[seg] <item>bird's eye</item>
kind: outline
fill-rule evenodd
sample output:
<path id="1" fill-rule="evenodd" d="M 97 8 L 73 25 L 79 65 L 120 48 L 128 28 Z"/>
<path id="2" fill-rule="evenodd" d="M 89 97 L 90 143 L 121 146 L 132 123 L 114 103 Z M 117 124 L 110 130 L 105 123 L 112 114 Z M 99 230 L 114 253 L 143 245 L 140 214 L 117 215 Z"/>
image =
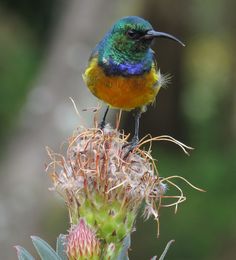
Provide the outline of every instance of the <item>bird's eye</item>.
<path id="1" fill-rule="evenodd" d="M 140 36 L 139 35 L 136 31 L 132 30 L 128 30 L 126 33 L 127 36 L 132 39 L 136 39 Z"/>

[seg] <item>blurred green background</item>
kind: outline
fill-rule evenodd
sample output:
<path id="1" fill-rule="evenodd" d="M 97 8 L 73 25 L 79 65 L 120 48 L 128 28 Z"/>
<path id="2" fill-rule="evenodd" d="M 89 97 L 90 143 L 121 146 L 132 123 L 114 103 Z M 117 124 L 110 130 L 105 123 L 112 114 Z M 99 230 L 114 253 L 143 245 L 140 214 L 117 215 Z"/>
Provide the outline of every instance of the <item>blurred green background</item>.
<path id="1" fill-rule="evenodd" d="M 83 123 L 75 114 L 68 98 L 72 95 L 80 109 L 96 106 L 97 102 L 87 90 L 81 80 L 81 75 L 87 63 L 89 52 L 113 22 L 120 17 L 128 15 L 139 15 L 149 20 L 156 29 L 176 35 L 186 43 L 187 48 L 181 48 L 169 41 L 159 40 L 153 45 L 161 72 L 173 74 L 172 82 L 168 88 L 161 91 L 157 98 L 156 107 L 150 107 L 141 120 L 141 136 L 149 133 L 153 135 L 168 134 L 195 148 L 190 157 L 186 157 L 178 148 L 171 144 L 165 143 L 155 144 L 153 150 L 158 160 L 160 176 L 181 175 L 197 186 L 207 190 L 207 193 L 198 193 L 181 181 L 177 181 L 187 196 L 187 202 L 181 204 L 176 216 L 172 208 L 165 208 L 161 211 L 160 224 L 160 238 L 156 239 L 156 223 L 151 220 L 144 222 L 141 217 L 136 226 L 137 230 L 133 235 L 132 244 L 131 259 L 148 259 L 154 255 L 160 255 L 169 240 L 175 239 L 166 259 L 187 260 L 236 259 L 236 205 L 236 93 L 235 52 L 236 38 L 235 34 L 236 22 L 235 14 L 236 2 L 232 0 L 144 1 L 110 1 L 106 0 L 90 1 L 76 0 L 72 1 L 50 0 L 32 1 L 0 0 L 0 203 L 0 259 L 16 259 L 13 245 L 18 244 L 32 249 L 29 235 L 34 234 L 46 239 L 53 245 L 58 234 L 65 233 L 68 226 L 67 214 L 62 201 L 48 191 L 50 184 L 44 173 L 44 165 L 47 161 L 45 149 L 46 145 L 59 150 L 61 144 L 77 125 Z M 123 126 L 127 132 L 133 130 L 129 123 L 132 115 L 125 113 L 123 119 Z M 88 112 L 81 114 L 83 118 L 92 124 Z"/>

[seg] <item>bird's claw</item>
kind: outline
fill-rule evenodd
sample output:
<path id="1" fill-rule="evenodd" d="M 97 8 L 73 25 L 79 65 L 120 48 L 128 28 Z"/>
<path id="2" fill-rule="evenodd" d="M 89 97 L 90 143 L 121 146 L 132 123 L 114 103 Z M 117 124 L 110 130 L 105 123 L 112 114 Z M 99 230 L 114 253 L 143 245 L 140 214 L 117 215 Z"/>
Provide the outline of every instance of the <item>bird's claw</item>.
<path id="1" fill-rule="evenodd" d="M 106 124 L 105 121 L 101 121 L 98 125 L 98 126 L 102 131 L 104 129 Z"/>
<path id="2" fill-rule="evenodd" d="M 125 154 L 124 159 L 126 159 L 131 152 L 136 148 L 139 142 L 139 138 L 136 136 L 134 136 L 131 141 L 131 142 L 128 143 L 123 146 L 123 148 L 129 147 L 128 148 L 128 149 Z"/>

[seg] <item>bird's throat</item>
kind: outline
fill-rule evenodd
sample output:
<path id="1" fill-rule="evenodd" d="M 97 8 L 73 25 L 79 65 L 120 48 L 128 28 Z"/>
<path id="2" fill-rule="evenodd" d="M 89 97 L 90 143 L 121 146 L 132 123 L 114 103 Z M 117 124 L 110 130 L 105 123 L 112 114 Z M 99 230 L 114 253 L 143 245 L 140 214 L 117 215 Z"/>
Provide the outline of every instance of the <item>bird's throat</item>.
<path id="1" fill-rule="evenodd" d="M 135 63 L 125 62 L 121 63 L 117 63 L 111 59 L 101 64 L 100 64 L 107 75 L 111 75 L 130 76 L 134 76 L 141 75 L 151 70 L 151 63 L 150 65 L 143 61 Z"/>
<path id="2" fill-rule="evenodd" d="M 132 76 L 141 75 L 146 72 L 150 71 L 152 64 L 153 58 L 153 54 L 151 49 L 147 50 L 142 50 L 130 51 L 130 48 L 120 50 L 115 44 L 110 42 L 106 40 L 103 44 L 102 43 L 98 52 L 98 64 L 103 68 L 104 72 L 108 75 L 113 75 Z"/>

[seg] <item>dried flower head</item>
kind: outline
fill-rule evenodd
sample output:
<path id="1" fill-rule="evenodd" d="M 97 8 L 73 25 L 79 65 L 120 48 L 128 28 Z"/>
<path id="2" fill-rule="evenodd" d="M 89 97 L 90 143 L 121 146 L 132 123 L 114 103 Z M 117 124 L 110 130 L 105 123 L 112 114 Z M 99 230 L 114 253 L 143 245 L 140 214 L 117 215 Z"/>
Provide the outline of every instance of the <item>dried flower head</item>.
<path id="1" fill-rule="evenodd" d="M 144 202 L 145 206 L 144 213 L 147 219 L 152 215 L 158 221 L 158 213 L 160 206 L 176 206 L 185 199 L 181 190 L 179 196 L 172 196 L 177 201 L 169 205 L 162 205 L 161 201 L 167 188 L 166 183 L 177 186 L 168 179 L 179 176 L 169 177 L 165 179 L 159 177 L 154 160 L 151 156 L 149 151 L 142 150 L 139 146 L 127 156 L 127 140 L 128 136 L 121 132 L 106 125 L 103 130 L 96 127 L 88 129 L 81 127 L 69 138 L 68 148 L 65 157 L 52 151 L 48 147 L 48 153 L 52 161 L 48 166 L 47 170 L 51 169 L 50 174 L 55 189 L 64 199 L 68 207 L 71 225 L 75 225 L 79 224 L 82 217 L 86 222 L 96 233 L 97 238 L 101 240 L 104 247 L 108 249 L 111 244 L 115 251 L 114 255 L 118 254 L 121 248 L 123 239 L 132 232 L 136 216 L 142 202 Z M 168 136 L 162 136 L 148 140 L 141 140 L 140 144 L 154 140 L 167 140 L 177 143 L 186 152 L 187 146 Z M 103 257 L 107 253 L 103 251 Z"/>

